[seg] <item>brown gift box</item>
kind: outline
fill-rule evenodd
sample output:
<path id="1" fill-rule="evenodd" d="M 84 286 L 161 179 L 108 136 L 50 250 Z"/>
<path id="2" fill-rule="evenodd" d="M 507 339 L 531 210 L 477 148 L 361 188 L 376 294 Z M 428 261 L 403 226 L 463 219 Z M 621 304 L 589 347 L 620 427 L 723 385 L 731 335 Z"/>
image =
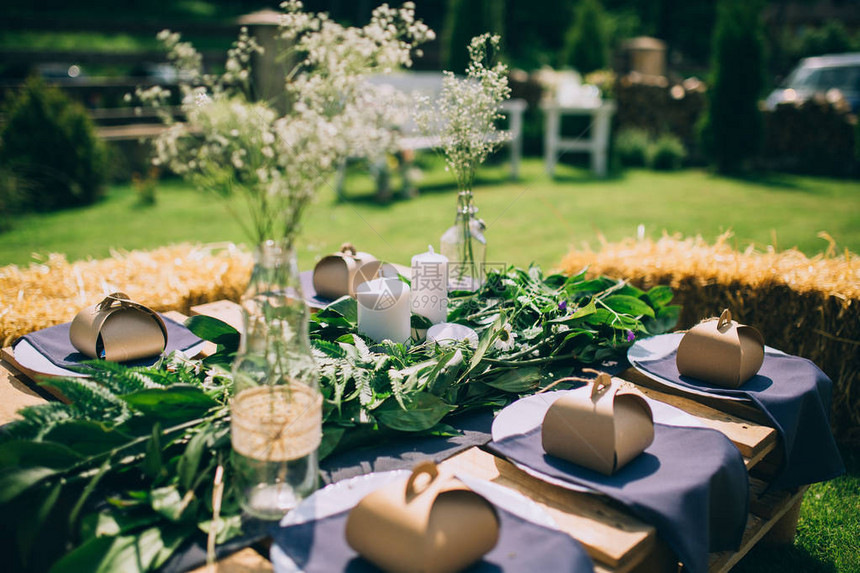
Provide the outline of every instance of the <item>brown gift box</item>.
<path id="1" fill-rule="evenodd" d="M 74 318 L 71 324 L 69 334 L 71 343 L 77 350 L 91 358 L 103 358 L 110 361 L 123 362 L 156 355 L 163 351 L 167 342 L 167 330 L 160 316 L 154 311 L 141 304 L 131 301 L 125 293 L 112 293 L 99 303 L 81 310 Z"/>
<path id="2" fill-rule="evenodd" d="M 349 545 L 363 557 L 387 572 L 411 572 L 438 573 L 459 571 L 478 560 L 496 545 L 499 534 L 499 520 L 494 508 L 487 500 L 453 477 L 440 477 L 434 462 L 422 462 L 416 466 L 408 480 L 391 484 L 364 497 L 350 512 L 346 526 L 346 538 Z"/>
<path id="3" fill-rule="evenodd" d="M 583 466 L 610 476 L 644 451 L 653 442 L 654 432 L 652 412 L 645 398 L 636 390 L 626 386 L 602 372 L 590 386 L 569 392 L 556 400 L 547 411 L 542 424 L 542 442 L 544 450 L 549 454 Z"/>
<path id="4" fill-rule="evenodd" d="M 764 344 L 762 335 L 753 327 L 739 324 L 732 320 L 730 311 L 726 308 L 719 318 L 715 317 L 707 319 L 690 329 L 681 340 L 677 351 L 676 362 L 680 374 L 730 388 L 738 388 L 757 373 L 763 362 L 764 354 Z"/>
<path id="5" fill-rule="evenodd" d="M 382 263 L 367 252 L 358 252 L 350 243 L 343 243 L 340 252 L 322 258 L 316 265 L 313 272 L 313 286 L 318 296 L 330 299 L 336 299 L 346 295 L 354 297 L 356 286 L 377 277 Z"/>

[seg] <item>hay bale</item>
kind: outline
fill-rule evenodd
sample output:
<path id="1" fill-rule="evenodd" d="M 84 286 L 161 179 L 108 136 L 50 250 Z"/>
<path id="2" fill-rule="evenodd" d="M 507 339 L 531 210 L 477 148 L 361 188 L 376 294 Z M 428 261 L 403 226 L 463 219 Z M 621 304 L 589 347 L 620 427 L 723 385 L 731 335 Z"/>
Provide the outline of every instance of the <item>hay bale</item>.
<path id="1" fill-rule="evenodd" d="M 112 258 L 69 263 L 63 255 L 51 254 L 46 261 L 23 268 L 13 265 L 0 268 L 0 339 L 5 346 L 24 334 L 71 320 L 80 309 L 99 302 L 106 294 L 119 291 L 128 294 L 132 299 L 159 311 L 176 310 L 187 314 L 191 306 L 220 299 L 238 300 L 247 285 L 252 264 L 251 256 L 232 245 L 197 246 L 185 244 L 144 251 L 114 252 Z"/>
<path id="2" fill-rule="evenodd" d="M 811 258 L 796 250 L 758 252 L 750 248 L 741 253 L 728 245 L 730 234 L 725 234 L 712 246 L 699 237 L 685 238 L 665 236 L 658 241 L 646 240 L 604 244 L 599 254 L 589 250 L 569 252 L 562 260 L 564 272 L 573 273 L 587 266 L 590 274 L 624 277 L 641 288 L 649 288 L 658 284 L 669 284 L 675 291 L 675 303 L 684 306 L 678 328 L 688 328 L 703 318 L 718 315 L 723 308 L 730 308 L 737 320 L 758 327 L 768 345 L 812 360 L 834 381 L 832 426 L 839 441 L 860 445 L 860 297 L 860 257 L 848 251 L 837 255 L 833 240 L 827 252 Z"/>

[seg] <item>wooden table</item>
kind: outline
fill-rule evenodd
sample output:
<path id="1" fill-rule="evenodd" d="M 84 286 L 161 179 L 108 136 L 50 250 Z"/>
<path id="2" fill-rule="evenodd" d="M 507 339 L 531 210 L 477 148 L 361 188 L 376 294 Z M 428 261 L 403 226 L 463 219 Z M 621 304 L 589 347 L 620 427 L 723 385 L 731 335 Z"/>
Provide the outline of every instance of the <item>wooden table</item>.
<path id="1" fill-rule="evenodd" d="M 676 572 L 678 568 L 676 558 L 656 533 L 654 527 L 633 516 L 621 506 L 592 495 L 574 492 L 543 482 L 521 471 L 507 461 L 474 446 L 446 460 L 440 465 L 443 470 L 463 472 L 512 488 L 533 500 L 550 514 L 561 529 L 580 541 L 593 559 L 597 572 Z M 649 397 L 677 407 L 696 417 L 708 426 L 724 433 L 740 451 L 750 472 L 750 511 L 741 549 L 737 552 L 711 553 L 709 570 L 713 572 L 728 571 L 756 544 L 764 539 L 777 543 L 790 543 L 793 539 L 798 514 L 805 488 L 789 491 L 766 491 L 768 480 L 778 463 L 778 437 L 776 431 L 762 423 L 762 415 L 752 407 L 741 403 L 705 403 L 671 393 L 632 368 L 622 373 L 620 377 L 633 383 Z M 37 391 L 30 374 L 17 366 L 10 348 L 4 348 L 0 361 L 0 424 L 14 420 L 18 408 L 46 402 L 50 398 L 41 388 Z M 247 548 L 217 563 L 217 571 L 236 572 L 272 571 L 271 562 L 252 548 Z M 192 313 L 223 317 L 231 322 L 235 322 L 236 304 L 218 302 L 192 307 Z M 174 319 L 183 320 L 183 315 L 172 313 Z"/>

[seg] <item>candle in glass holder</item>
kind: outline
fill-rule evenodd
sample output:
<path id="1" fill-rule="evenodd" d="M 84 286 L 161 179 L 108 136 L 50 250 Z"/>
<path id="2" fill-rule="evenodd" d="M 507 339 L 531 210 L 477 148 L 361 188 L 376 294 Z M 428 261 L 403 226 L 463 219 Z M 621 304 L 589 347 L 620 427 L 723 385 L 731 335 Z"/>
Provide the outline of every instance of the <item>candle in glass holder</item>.
<path id="1" fill-rule="evenodd" d="M 361 284 L 355 289 L 358 315 L 358 330 L 378 343 L 386 339 L 399 343 L 406 342 L 410 337 L 411 330 L 410 319 L 410 287 L 398 278 L 378 278 Z"/>
<path id="2" fill-rule="evenodd" d="M 411 304 L 412 312 L 424 316 L 434 324 L 446 321 L 448 303 L 447 288 L 448 259 L 443 255 L 435 253 L 432 246 L 428 246 L 428 251 L 412 257 L 411 268 L 412 272 L 411 283 Z"/>

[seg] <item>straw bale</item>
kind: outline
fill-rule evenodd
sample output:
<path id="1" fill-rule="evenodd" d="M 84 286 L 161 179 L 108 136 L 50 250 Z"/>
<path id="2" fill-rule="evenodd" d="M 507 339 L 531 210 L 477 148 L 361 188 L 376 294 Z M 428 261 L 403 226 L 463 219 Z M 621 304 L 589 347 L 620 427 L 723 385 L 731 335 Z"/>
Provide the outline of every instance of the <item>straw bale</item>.
<path id="1" fill-rule="evenodd" d="M 52 254 L 45 261 L 32 263 L 26 268 L 12 265 L 0 268 L 0 339 L 5 346 L 24 334 L 71 320 L 80 309 L 99 302 L 105 295 L 114 292 L 124 292 L 132 299 L 159 311 L 173 310 L 188 313 L 191 306 L 220 299 L 238 300 L 247 284 L 252 264 L 251 256 L 230 244 L 205 246 L 182 244 L 149 251 L 114 252 L 112 258 L 69 263 L 63 255 Z"/>
<path id="2" fill-rule="evenodd" d="M 860 445 L 860 256 L 847 251 L 837 255 L 834 242 L 825 234 L 821 235 L 831 242 L 825 253 L 810 258 L 796 250 L 778 252 L 771 248 L 763 252 L 749 248 L 742 252 L 734 250 L 728 243 L 730 236 L 727 232 L 712 246 L 699 237 L 665 236 L 658 240 L 628 240 L 617 243 L 605 243 L 599 252 L 588 250 L 572 251 L 563 258 L 562 269 L 571 274 L 587 266 L 591 275 L 604 274 L 628 279 L 633 284 L 646 289 L 659 284 L 669 284 L 675 291 L 675 303 L 684 306 L 678 328 L 688 328 L 703 318 L 718 315 L 723 308 L 730 308 L 738 321 L 758 327 L 768 345 L 812 360 L 834 381 L 832 424 L 837 437 L 845 443 Z"/>

